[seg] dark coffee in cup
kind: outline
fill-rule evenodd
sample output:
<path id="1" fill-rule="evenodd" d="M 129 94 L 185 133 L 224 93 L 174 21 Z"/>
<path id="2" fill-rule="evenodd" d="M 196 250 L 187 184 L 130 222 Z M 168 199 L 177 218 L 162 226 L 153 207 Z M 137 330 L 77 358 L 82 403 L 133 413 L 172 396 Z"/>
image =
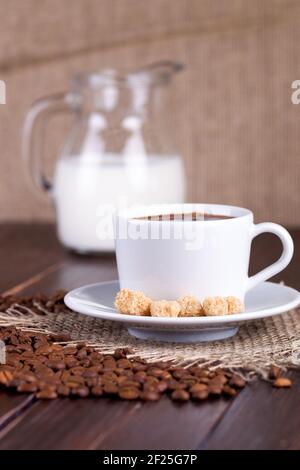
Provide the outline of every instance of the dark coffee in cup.
<path id="1" fill-rule="evenodd" d="M 172 220 L 187 221 L 211 221 L 224 220 L 234 218 L 233 216 L 215 214 L 196 212 L 191 212 L 189 213 L 175 213 L 169 214 L 153 215 L 142 217 L 135 218 L 138 220 L 159 221 L 168 221 Z"/>

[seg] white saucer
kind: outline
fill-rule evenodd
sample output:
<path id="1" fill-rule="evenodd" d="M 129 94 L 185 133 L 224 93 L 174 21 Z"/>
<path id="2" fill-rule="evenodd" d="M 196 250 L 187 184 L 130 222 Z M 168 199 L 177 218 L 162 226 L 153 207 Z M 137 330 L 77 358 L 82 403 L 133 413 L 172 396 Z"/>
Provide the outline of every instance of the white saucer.
<path id="1" fill-rule="evenodd" d="M 260 319 L 280 314 L 294 308 L 300 304 L 300 293 L 294 289 L 281 284 L 266 282 L 261 283 L 247 293 L 245 301 L 246 308 L 244 313 L 225 316 L 203 317 L 189 317 L 175 318 L 136 316 L 119 314 L 114 307 L 115 296 L 119 289 L 119 281 L 111 281 L 84 286 L 69 292 L 64 299 L 67 306 L 76 312 L 106 320 L 123 322 L 127 327 L 130 334 L 144 340 L 169 341 L 191 343 L 224 339 L 235 335 L 241 322 Z"/>

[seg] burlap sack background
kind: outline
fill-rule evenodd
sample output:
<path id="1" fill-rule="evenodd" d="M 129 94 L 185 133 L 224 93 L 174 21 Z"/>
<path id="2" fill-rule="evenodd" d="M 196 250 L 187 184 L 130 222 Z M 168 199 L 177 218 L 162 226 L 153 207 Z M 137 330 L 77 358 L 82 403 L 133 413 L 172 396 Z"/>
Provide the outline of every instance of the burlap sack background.
<path id="1" fill-rule="evenodd" d="M 181 60 L 187 64 L 187 72 L 177 79 L 175 86 L 172 107 L 177 113 L 177 132 L 186 163 L 189 180 L 189 200 L 199 201 L 232 203 L 250 207 L 256 212 L 257 220 L 268 219 L 290 225 L 300 224 L 300 212 L 298 208 L 300 106 L 291 104 L 291 82 L 300 78 L 300 1 L 290 0 L 106 0 L 0 0 L 0 78 L 7 83 L 7 105 L 0 105 L 0 220 L 48 220 L 55 216 L 47 202 L 34 198 L 25 180 L 20 157 L 20 138 L 23 119 L 26 111 L 35 99 L 67 88 L 70 76 L 79 69 L 96 69 L 108 66 L 136 66 L 148 62 L 167 58 Z M 50 132 L 46 158 L 53 161 L 61 143 L 65 128 L 64 123 L 58 122 Z"/>

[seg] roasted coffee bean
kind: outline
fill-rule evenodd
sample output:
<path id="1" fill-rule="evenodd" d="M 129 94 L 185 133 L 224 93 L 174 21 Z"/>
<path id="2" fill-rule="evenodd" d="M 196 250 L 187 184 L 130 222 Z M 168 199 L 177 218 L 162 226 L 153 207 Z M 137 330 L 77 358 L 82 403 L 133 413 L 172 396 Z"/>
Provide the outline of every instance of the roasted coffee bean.
<path id="1" fill-rule="evenodd" d="M 68 372 L 72 374 L 73 375 L 80 376 L 87 371 L 87 369 L 81 366 L 76 366 L 72 368 L 70 368 Z"/>
<path id="2" fill-rule="evenodd" d="M 217 374 L 212 380 L 216 381 L 214 382 L 216 383 L 220 383 L 222 385 L 226 384 L 228 382 L 228 378 L 223 374 Z"/>
<path id="3" fill-rule="evenodd" d="M 72 375 L 70 371 L 63 370 L 62 372 L 61 370 L 61 381 L 64 382 L 71 380 L 72 380 L 73 375 Z"/>
<path id="4" fill-rule="evenodd" d="M 60 380 L 61 382 L 63 371 L 64 370 L 60 370 L 54 373 L 56 374 L 54 375 L 55 379 Z"/>
<path id="5" fill-rule="evenodd" d="M 23 369 L 21 374 L 19 374 L 20 378 L 24 380 L 24 381 L 29 383 L 33 383 L 37 381 L 37 377 L 32 373 L 26 372 L 25 373 Z"/>
<path id="6" fill-rule="evenodd" d="M 93 365 L 89 367 L 90 372 L 91 371 L 96 371 L 94 372 L 98 373 L 103 371 L 103 365 L 101 364 L 97 364 L 99 365 Z"/>
<path id="7" fill-rule="evenodd" d="M 198 377 L 198 381 L 199 383 L 208 384 L 210 383 L 210 379 L 206 377 Z"/>
<path id="8" fill-rule="evenodd" d="M 198 393 L 203 391 L 207 391 L 208 390 L 208 386 L 205 384 L 199 383 L 197 383 L 193 385 L 192 386 L 189 391 L 191 392 L 189 393 L 195 394 L 193 393 Z"/>
<path id="9" fill-rule="evenodd" d="M 36 350 L 45 345 L 46 343 L 47 345 L 47 340 L 45 339 L 44 341 L 40 339 L 38 339 L 34 341 L 34 345 L 33 346 L 35 350 Z"/>
<path id="10" fill-rule="evenodd" d="M 209 385 L 208 390 L 210 395 L 219 396 L 222 394 L 222 390 L 223 388 L 221 386 L 217 385 Z"/>
<path id="11" fill-rule="evenodd" d="M 133 387 L 140 388 L 141 386 L 138 382 L 129 380 L 128 379 L 123 382 L 119 382 L 119 386 L 120 388 L 124 387 L 126 388 Z"/>
<path id="12" fill-rule="evenodd" d="M 153 376 L 157 378 L 161 378 L 163 374 L 164 371 L 162 369 L 155 367 L 150 367 L 147 372 L 147 374 Z"/>
<path id="13" fill-rule="evenodd" d="M 47 357 L 45 356 L 40 356 L 38 357 L 36 356 L 32 358 L 26 358 L 26 364 L 32 365 L 34 366 L 36 364 L 43 364 L 47 359 Z"/>
<path id="14" fill-rule="evenodd" d="M 196 400 L 202 401 L 207 399 L 209 395 L 209 392 L 207 388 L 206 390 L 202 390 L 194 393 L 192 394 L 192 398 Z"/>
<path id="15" fill-rule="evenodd" d="M 188 375 L 179 379 L 179 382 L 184 384 L 186 387 L 190 387 L 195 384 L 197 383 L 197 378 L 193 376 Z"/>
<path id="16" fill-rule="evenodd" d="M 104 372 L 101 376 L 103 379 L 103 381 L 112 381 L 117 382 L 118 378 L 118 376 L 112 371 L 104 371 Z"/>
<path id="17" fill-rule="evenodd" d="M 59 352 L 54 352 L 50 354 L 49 354 L 47 358 L 50 361 L 55 361 L 53 362 L 59 361 L 63 361 L 65 360 L 65 356 Z"/>
<path id="18" fill-rule="evenodd" d="M 69 387 L 68 387 L 65 385 L 62 384 L 57 387 L 57 392 L 59 396 L 63 396 L 66 397 L 70 395 L 70 391 Z"/>
<path id="19" fill-rule="evenodd" d="M 12 367 L 16 368 L 21 366 L 21 363 L 19 359 L 17 358 L 8 356 L 6 360 L 6 364 L 9 365 L 14 366 Z"/>
<path id="20" fill-rule="evenodd" d="M 188 370 L 183 368 L 177 368 L 172 371 L 172 374 L 175 379 L 179 379 L 189 374 Z"/>
<path id="21" fill-rule="evenodd" d="M 6 352 L 13 353 L 21 353 L 22 351 L 19 347 L 12 345 L 7 345 L 6 348 Z"/>
<path id="22" fill-rule="evenodd" d="M 117 379 L 117 383 L 120 384 L 121 384 L 128 381 L 130 379 L 127 376 L 123 375 L 119 375 Z M 138 383 L 141 383 L 137 381 L 135 381 Z"/>
<path id="23" fill-rule="evenodd" d="M 145 371 L 139 371 L 134 374 L 134 380 L 142 384 L 146 381 L 147 375 Z"/>
<path id="24" fill-rule="evenodd" d="M 127 358 L 125 357 L 129 354 L 131 354 L 134 352 L 129 348 L 119 348 L 114 351 L 114 356 L 116 359 Z"/>
<path id="25" fill-rule="evenodd" d="M 203 377 L 203 378 L 208 376 L 208 371 L 200 367 L 197 366 L 195 367 L 190 368 L 190 372 L 197 377 Z"/>
<path id="26" fill-rule="evenodd" d="M 228 386 L 230 385 L 224 385 L 223 389 L 223 393 L 226 395 L 233 397 L 237 395 L 237 393 L 236 389 L 233 389 L 235 388 Z"/>
<path id="27" fill-rule="evenodd" d="M 90 389 L 91 388 L 98 385 L 98 377 L 93 377 L 95 378 L 86 378 L 85 381 L 86 387 L 87 385 Z"/>
<path id="28" fill-rule="evenodd" d="M 212 378 L 211 378 L 209 382 L 209 386 L 212 387 L 218 387 L 222 388 L 223 386 L 223 381 L 217 376 Z"/>
<path id="29" fill-rule="evenodd" d="M 27 344 L 19 344 L 18 347 L 18 352 L 25 352 L 29 353 L 27 352 L 33 353 L 33 349 L 32 349 L 31 345 L 26 343 Z M 22 355 L 23 357 L 23 354 Z"/>
<path id="30" fill-rule="evenodd" d="M 160 378 L 163 380 L 167 381 L 172 378 L 172 377 L 171 373 L 166 370 L 163 370 L 163 372 Z"/>
<path id="31" fill-rule="evenodd" d="M 77 347 L 75 346 L 65 346 L 63 349 L 63 353 L 66 355 L 76 355 L 77 353 Z"/>
<path id="32" fill-rule="evenodd" d="M 87 352 L 86 348 L 84 348 L 80 349 L 77 353 L 77 356 L 79 359 L 83 359 L 87 357 Z"/>
<path id="33" fill-rule="evenodd" d="M 54 341 L 61 342 L 67 342 L 71 340 L 71 335 L 68 333 L 58 333 L 60 334 L 55 334 L 53 337 Z"/>
<path id="34" fill-rule="evenodd" d="M 51 301 L 54 303 L 62 303 L 64 302 L 64 298 L 67 293 L 65 290 L 60 289 L 56 291 L 55 292 L 52 296 Z"/>
<path id="35" fill-rule="evenodd" d="M 95 363 L 95 365 L 99 364 L 103 362 L 103 355 L 96 351 L 92 352 L 89 356 L 89 360 L 90 358 L 91 362 Z"/>
<path id="36" fill-rule="evenodd" d="M 46 345 L 41 346 L 36 349 L 35 352 L 38 356 L 40 354 L 43 355 L 47 355 L 51 353 L 52 351 L 52 347 L 50 345 L 46 344 Z"/>
<path id="37" fill-rule="evenodd" d="M 154 390 L 152 389 L 158 390 L 159 381 L 154 381 L 148 380 L 148 377 L 147 380 L 144 382 L 143 387 L 144 390 Z"/>
<path id="38" fill-rule="evenodd" d="M 60 361 L 47 360 L 46 362 L 45 360 L 45 365 L 50 368 L 54 371 L 58 371 L 66 368 L 66 364 L 64 362 Z"/>
<path id="39" fill-rule="evenodd" d="M 145 371 L 147 370 L 147 366 L 144 364 L 136 362 L 132 367 L 134 372 Z"/>
<path id="40" fill-rule="evenodd" d="M 129 360 L 125 358 L 122 358 L 118 360 L 117 363 L 116 362 L 118 368 L 127 369 L 128 369 L 132 367 L 132 363 Z M 105 366 L 105 362 L 104 360 L 104 364 Z"/>
<path id="41" fill-rule="evenodd" d="M 79 365 L 80 364 L 78 360 L 74 357 L 70 355 L 68 355 L 65 360 L 66 367 L 70 369 L 75 367 Z"/>
<path id="42" fill-rule="evenodd" d="M 103 390 L 101 386 L 94 386 L 91 390 L 91 394 L 94 396 L 99 397 L 103 395 Z"/>
<path id="43" fill-rule="evenodd" d="M 153 384 L 157 384 L 159 383 L 159 379 L 155 377 L 147 375 L 146 380 L 146 382 L 150 384 L 150 383 Z"/>
<path id="44" fill-rule="evenodd" d="M 83 371 L 82 376 L 82 377 L 87 378 L 92 378 L 97 376 L 98 375 L 96 371 L 95 370 L 87 369 Z"/>
<path id="45" fill-rule="evenodd" d="M 84 382 L 84 377 L 83 377 L 79 375 L 71 375 L 70 377 L 70 381 L 80 384 L 83 384 Z"/>
<path id="46" fill-rule="evenodd" d="M 150 390 L 141 392 L 140 397 L 143 401 L 158 401 L 160 398 L 160 394 L 154 391 L 148 391 Z"/>
<path id="47" fill-rule="evenodd" d="M 112 358 L 108 358 L 110 359 L 104 359 L 103 364 L 104 370 L 110 371 L 108 370 L 114 370 L 116 367 L 116 361 Z"/>
<path id="48" fill-rule="evenodd" d="M 119 397 L 126 400 L 134 400 L 139 398 L 140 394 L 139 390 L 135 387 L 132 387 L 128 388 L 121 388 L 119 391 Z"/>
<path id="49" fill-rule="evenodd" d="M 117 394 L 118 392 L 118 388 L 116 384 L 112 382 L 106 382 L 103 387 L 103 391 L 107 394 Z"/>
<path id="50" fill-rule="evenodd" d="M 22 383 L 18 386 L 17 387 L 17 391 L 23 393 L 33 393 L 37 391 L 38 389 L 37 384 L 35 383 Z"/>
<path id="51" fill-rule="evenodd" d="M 168 389 L 168 385 L 167 381 L 161 380 L 156 386 L 157 390 L 161 393 L 162 393 L 166 390 Z"/>
<path id="52" fill-rule="evenodd" d="M 134 371 L 133 373 L 132 369 L 115 369 L 115 373 L 117 374 L 126 376 L 128 378 L 132 378 L 133 380 L 134 375 Z M 152 378 L 154 378 L 153 376 Z"/>
<path id="53" fill-rule="evenodd" d="M 288 388 L 292 386 L 292 381 L 290 379 L 283 377 L 278 377 L 274 382 L 275 383 L 273 385 L 277 388 Z"/>
<path id="54" fill-rule="evenodd" d="M 18 339 L 16 335 L 11 335 L 10 338 L 10 343 L 13 345 L 18 345 L 19 343 Z"/>
<path id="55" fill-rule="evenodd" d="M 0 383 L 6 385 L 7 385 L 11 382 L 13 378 L 13 374 L 9 371 L 7 370 L 2 370 L 4 371 L 0 371 Z"/>
<path id="56" fill-rule="evenodd" d="M 27 351 L 23 352 L 21 358 L 22 356 L 22 360 L 25 360 L 29 358 L 33 358 L 35 357 L 35 353 L 31 350 L 32 351 Z"/>
<path id="57" fill-rule="evenodd" d="M 92 365 L 90 360 L 87 358 L 82 359 L 80 361 L 80 365 L 86 368 L 90 367 Z"/>
<path id="58" fill-rule="evenodd" d="M 190 397 L 189 393 L 185 390 L 174 390 L 171 395 L 172 400 L 183 402 L 184 402 L 188 401 Z"/>
<path id="59" fill-rule="evenodd" d="M 63 384 L 66 385 L 68 388 L 73 389 L 74 389 L 80 386 L 81 384 L 77 382 L 71 381 L 67 381 Z"/>
<path id="60" fill-rule="evenodd" d="M 156 383 L 155 385 L 149 384 L 144 384 L 142 388 L 144 392 L 145 391 L 150 392 L 160 393 L 159 389 Z"/>
<path id="61" fill-rule="evenodd" d="M 63 350 L 63 346 L 59 344 L 52 344 L 52 349 L 54 353 L 61 353 Z"/>
<path id="62" fill-rule="evenodd" d="M 44 389 L 37 393 L 36 396 L 39 399 L 53 399 L 57 398 L 57 392 L 51 389 L 44 388 Z"/>
<path id="63" fill-rule="evenodd" d="M 238 388 L 244 388 L 246 384 L 245 380 L 240 376 L 236 374 L 233 374 L 231 379 L 230 380 L 229 385 Z"/>
<path id="64" fill-rule="evenodd" d="M 176 390 L 183 389 L 187 387 L 184 383 L 180 383 L 180 382 L 174 379 L 170 379 L 167 383 L 168 389 L 171 390 Z"/>
<path id="65" fill-rule="evenodd" d="M 71 395 L 73 396 L 77 396 L 83 398 L 87 397 L 89 394 L 89 388 L 85 386 L 80 385 L 80 386 L 71 390 Z"/>

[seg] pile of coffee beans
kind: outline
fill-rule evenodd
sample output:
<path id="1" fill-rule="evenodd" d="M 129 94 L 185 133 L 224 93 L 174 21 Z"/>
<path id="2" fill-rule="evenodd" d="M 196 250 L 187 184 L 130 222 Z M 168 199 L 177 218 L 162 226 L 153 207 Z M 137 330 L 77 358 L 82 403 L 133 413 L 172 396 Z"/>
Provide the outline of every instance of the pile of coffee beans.
<path id="1" fill-rule="evenodd" d="M 126 400 L 158 401 L 162 395 L 167 394 L 173 401 L 184 402 L 189 400 L 202 401 L 212 397 L 235 397 L 240 389 L 246 385 L 242 377 L 227 370 L 219 369 L 212 371 L 200 366 L 176 367 L 169 362 L 150 363 L 140 358 L 134 357 L 129 349 L 118 349 L 112 354 L 103 354 L 98 350 L 84 343 L 72 343 L 70 334 L 50 335 L 17 329 L 13 327 L 2 327 L 0 331 L 0 339 L 6 344 L 6 363 L 0 366 L 0 387 L 14 389 L 21 393 L 30 393 L 41 399 L 54 399 L 58 397 L 114 397 Z M 31 308 L 36 308 L 36 313 L 44 313 L 35 306 L 37 302 L 49 311 L 56 312 L 67 309 L 63 303 L 64 292 L 59 292 L 50 298 L 42 295 L 28 298 L 5 297 L 0 299 L 1 312 L 16 303 Z M 274 367 L 271 372 L 274 385 L 278 387 L 288 387 L 292 384 L 288 379 L 280 376 L 280 369 Z"/>
<path id="2" fill-rule="evenodd" d="M 232 397 L 237 394 L 238 389 L 243 388 L 245 384 L 244 380 L 239 376 L 222 370 L 212 372 L 197 366 L 186 368 L 175 367 L 166 362 L 149 363 L 139 358 L 128 358 L 129 350 L 123 349 L 116 350 L 112 355 L 104 354 L 83 343 L 64 345 L 57 342 L 66 340 L 65 336 L 49 336 L 28 331 L 21 331 L 14 328 L 1 328 L 0 337 L 6 344 L 6 364 L 0 366 L 0 384 L 5 387 L 16 389 L 19 393 L 33 393 L 39 399 L 51 399 L 71 396 L 84 398 L 90 396 L 99 397 L 103 396 L 118 397 L 125 400 L 134 400 L 157 401 L 163 394 L 167 394 L 175 401 L 204 400 L 211 396 L 217 396 L 226 395 Z"/>

